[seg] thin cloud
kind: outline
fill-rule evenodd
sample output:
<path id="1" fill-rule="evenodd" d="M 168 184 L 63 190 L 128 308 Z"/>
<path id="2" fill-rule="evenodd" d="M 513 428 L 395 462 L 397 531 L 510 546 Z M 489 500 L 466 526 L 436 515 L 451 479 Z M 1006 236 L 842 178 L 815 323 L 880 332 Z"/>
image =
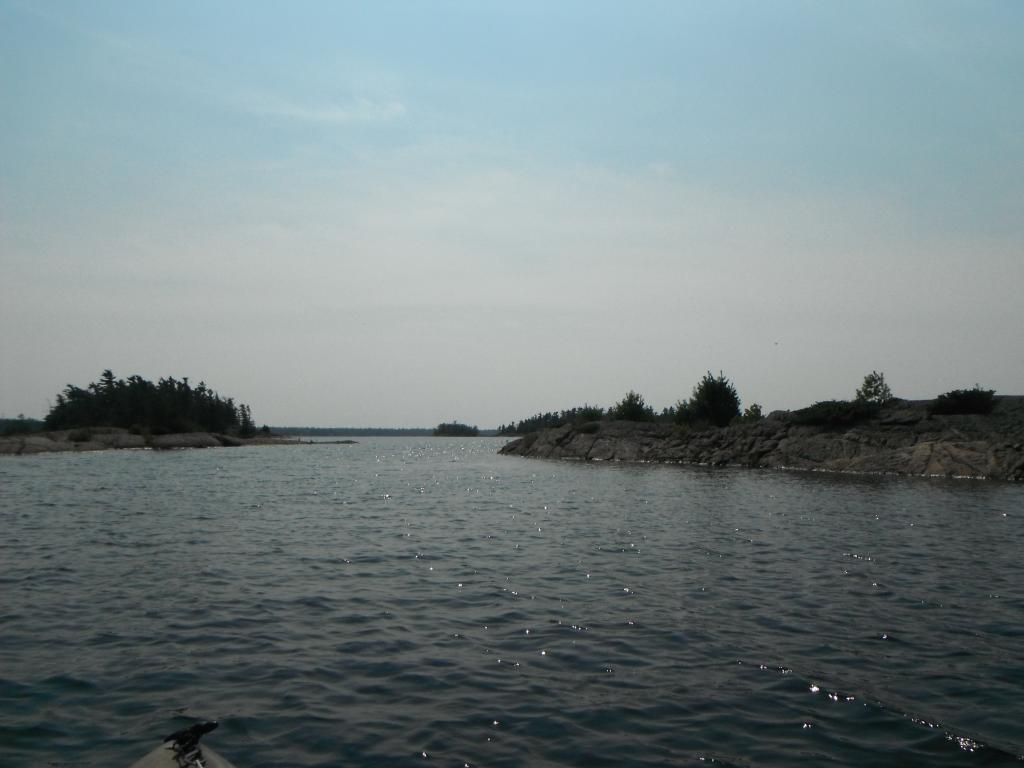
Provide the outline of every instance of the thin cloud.
<path id="1" fill-rule="evenodd" d="M 244 108 L 255 114 L 307 122 L 330 124 L 342 124 L 384 122 L 389 122 L 403 118 L 406 113 L 405 105 L 398 101 L 377 101 L 362 97 L 355 98 L 345 103 L 310 105 L 295 103 L 270 94 L 251 94 L 242 99 Z"/>
<path id="2" fill-rule="evenodd" d="M 158 78 L 170 72 L 176 73 L 176 86 L 198 97 L 222 103 L 225 97 L 243 110 L 252 114 L 311 123 L 334 124 L 383 123 L 402 119 L 408 110 L 399 100 L 378 100 L 362 97 L 332 103 L 304 104 L 288 100 L 269 93 L 251 92 L 232 99 L 210 71 L 190 59 L 161 48 L 150 39 L 132 39 L 87 24 L 67 14 L 62 14 L 31 4 L 15 3 L 14 10 L 71 34 L 80 36 L 107 52 L 130 60 L 130 65 L 120 70 L 122 76 L 137 79 L 142 72 Z"/>

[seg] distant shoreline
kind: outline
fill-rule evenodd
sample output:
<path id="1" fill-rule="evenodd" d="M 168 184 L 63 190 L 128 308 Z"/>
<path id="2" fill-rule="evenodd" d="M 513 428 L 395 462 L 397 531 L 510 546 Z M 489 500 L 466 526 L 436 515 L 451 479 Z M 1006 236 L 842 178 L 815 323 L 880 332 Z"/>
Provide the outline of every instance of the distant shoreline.
<path id="1" fill-rule="evenodd" d="M 289 427 L 269 427 L 272 434 L 294 437 L 300 436 L 307 437 L 359 437 L 382 436 L 428 436 L 432 434 L 432 428 L 400 428 L 372 427 L 368 428 L 348 427 Z"/>
<path id="2" fill-rule="evenodd" d="M 123 428 L 95 427 L 68 430 L 36 431 L 0 437 L 0 455 L 17 456 L 50 453 L 65 453 L 116 450 L 166 450 L 258 446 L 291 445 L 350 445 L 359 443 L 353 437 L 431 437 L 432 430 L 399 430 L 337 431 L 328 429 L 312 431 L 297 430 L 286 435 L 273 430 L 269 435 L 260 433 L 248 438 L 209 432 L 195 432 L 154 435 L 135 434 Z M 327 437 L 342 437 L 336 440 L 322 439 Z"/>
<path id="3" fill-rule="evenodd" d="M 273 434 L 292 436 L 319 437 L 333 436 L 356 437 L 417 437 L 432 436 L 435 428 L 388 427 L 269 427 Z M 497 429 L 479 429 L 479 436 L 497 436 Z"/>
<path id="4" fill-rule="evenodd" d="M 310 443 L 288 437 L 259 434 L 253 437 L 245 438 L 209 432 L 196 432 L 155 435 L 135 434 L 122 428 L 96 427 L 69 430 L 43 431 L 0 437 L 0 455 L 29 455 L 45 453 L 83 452 L 113 450 L 168 450 L 202 448 L 235 447 L 255 445 L 297 445 Z"/>

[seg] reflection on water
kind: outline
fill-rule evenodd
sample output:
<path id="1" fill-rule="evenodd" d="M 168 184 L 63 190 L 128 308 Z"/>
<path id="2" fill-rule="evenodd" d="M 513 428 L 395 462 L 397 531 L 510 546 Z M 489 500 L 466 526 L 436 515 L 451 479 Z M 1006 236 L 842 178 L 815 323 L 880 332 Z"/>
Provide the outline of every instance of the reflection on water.
<path id="1" fill-rule="evenodd" d="M 667 467 L 543 462 L 496 456 L 494 439 L 361 438 L 359 443 L 162 453 L 134 452 L 7 458 L 0 462 L 0 760 L 8 766 L 126 764 L 193 717 L 222 720 L 210 743 L 241 766 L 388 765 L 682 765 L 877 764 L 926 765 L 1014 764 L 1023 750 L 1024 608 L 1020 562 L 1024 490 L 1010 485 Z"/>

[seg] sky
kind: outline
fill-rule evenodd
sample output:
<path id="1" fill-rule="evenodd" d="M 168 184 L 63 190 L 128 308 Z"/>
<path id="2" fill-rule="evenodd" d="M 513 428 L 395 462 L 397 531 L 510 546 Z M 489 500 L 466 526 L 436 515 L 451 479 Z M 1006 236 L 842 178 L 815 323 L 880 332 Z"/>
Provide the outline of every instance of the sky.
<path id="1" fill-rule="evenodd" d="M 487 427 L 585 403 L 611 406 L 632 388 L 658 410 L 686 397 L 707 370 L 727 375 L 744 401 L 769 411 L 852 397 L 867 373 L 881 370 L 896 396 L 918 399 L 978 383 L 1002 394 L 1024 394 L 1024 2 L 898 2 L 548 2 L 64 2 L 0 0 L 0 416 L 43 416 L 66 384 L 87 385 L 109 367 L 117 376 L 188 377 L 251 406 L 257 424 L 320 426 L 428 426 L 451 419 Z"/>

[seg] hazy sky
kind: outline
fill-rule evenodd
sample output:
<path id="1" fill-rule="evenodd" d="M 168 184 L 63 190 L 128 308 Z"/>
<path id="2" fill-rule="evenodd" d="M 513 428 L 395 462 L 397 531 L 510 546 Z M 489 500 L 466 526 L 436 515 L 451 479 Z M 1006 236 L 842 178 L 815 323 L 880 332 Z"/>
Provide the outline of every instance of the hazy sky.
<path id="1" fill-rule="evenodd" d="M 658 409 L 688 395 L 704 371 L 726 372 L 744 400 L 772 410 L 851 396 L 867 372 L 881 369 L 897 396 L 921 398 L 978 383 L 1006 394 L 1024 393 L 1024 2 L 522 2 L 58 2 L 0 0 L 0 415 L 41 415 L 67 382 L 85 386 L 108 367 L 120 376 L 186 376 L 251 405 L 257 424 L 429 426 L 451 418 L 487 426 L 588 402 L 609 406 L 632 387 Z"/>

